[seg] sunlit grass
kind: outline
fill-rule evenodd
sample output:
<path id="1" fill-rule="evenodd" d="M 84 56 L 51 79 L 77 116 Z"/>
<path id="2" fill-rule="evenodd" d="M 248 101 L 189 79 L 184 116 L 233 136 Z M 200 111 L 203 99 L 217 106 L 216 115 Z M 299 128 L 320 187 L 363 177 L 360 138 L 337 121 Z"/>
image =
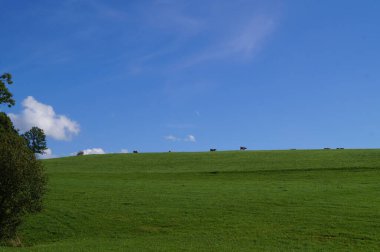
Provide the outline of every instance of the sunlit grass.
<path id="1" fill-rule="evenodd" d="M 44 211 L 27 219 L 19 232 L 25 248 L 20 250 L 41 251 L 254 251 L 380 251 L 380 150 L 313 150 L 308 151 L 255 151 L 200 153 L 124 154 L 72 157 L 44 161 L 49 175 L 49 190 Z M 0 249 L 14 251 L 15 248 L 4 248 Z"/>

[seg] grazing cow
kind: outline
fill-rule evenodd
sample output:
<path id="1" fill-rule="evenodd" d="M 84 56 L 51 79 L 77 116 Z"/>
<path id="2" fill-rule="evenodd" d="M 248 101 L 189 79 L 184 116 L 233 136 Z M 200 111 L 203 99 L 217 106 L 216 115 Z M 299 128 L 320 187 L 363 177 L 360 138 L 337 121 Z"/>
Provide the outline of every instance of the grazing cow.
<path id="1" fill-rule="evenodd" d="M 330 148 L 324 148 L 324 150 L 330 150 Z"/>
<path id="2" fill-rule="evenodd" d="M 244 150 L 243 151 L 247 149 L 246 147 L 242 146 L 241 145 L 240 150 Z"/>
<path id="3" fill-rule="evenodd" d="M 136 150 L 134 150 L 133 153 L 138 153 L 138 151 Z"/>
<path id="4" fill-rule="evenodd" d="M 217 150 L 215 149 L 210 149 L 211 152 L 215 152 Z"/>

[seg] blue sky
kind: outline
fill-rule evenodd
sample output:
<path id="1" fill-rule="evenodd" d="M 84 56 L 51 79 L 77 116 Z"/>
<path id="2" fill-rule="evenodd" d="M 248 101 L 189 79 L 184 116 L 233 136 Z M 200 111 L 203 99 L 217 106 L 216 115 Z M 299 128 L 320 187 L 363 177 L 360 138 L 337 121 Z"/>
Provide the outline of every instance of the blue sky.
<path id="1" fill-rule="evenodd" d="M 2 0 L 1 5 L 0 71 L 13 73 L 14 84 L 11 88 L 18 104 L 11 109 L 1 108 L 11 115 L 17 127 L 23 130 L 35 124 L 45 129 L 53 156 L 64 156 L 80 150 L 98 148 L 107 153 L 136 150 L 149 152 L 174 151 L 206 151 L 210 148 L 228 150 L 246 146 L 250 149 L 319 148 L 327 147 L 374 148 L 380 147 L 380 70 L 380 2 L 372 0 L 358 1 L 268 1 L 240 0 L 184 1 L 178 0 L 134 1 L 76 0 L 50 1 Z"/>

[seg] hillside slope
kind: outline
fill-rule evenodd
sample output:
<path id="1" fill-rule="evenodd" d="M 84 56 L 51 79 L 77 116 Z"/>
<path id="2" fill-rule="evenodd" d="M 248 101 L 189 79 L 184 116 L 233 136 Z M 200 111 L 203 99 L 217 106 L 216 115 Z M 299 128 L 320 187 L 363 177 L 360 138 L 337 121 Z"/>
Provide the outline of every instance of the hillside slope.
<path id="1" fill-rule="evenodd" d="M 49 190 L 44 211 L 27 219 L 20 231 L 21 238 L 26 248 L 18 249 L 0 247 L 2 251 L 196 251 L 380 251 L 380 150 L 320 150 L 298 151 L 261 151 L 193 153 L 121 154 L 72 157 L 44 160 L 49 177 Z"/>

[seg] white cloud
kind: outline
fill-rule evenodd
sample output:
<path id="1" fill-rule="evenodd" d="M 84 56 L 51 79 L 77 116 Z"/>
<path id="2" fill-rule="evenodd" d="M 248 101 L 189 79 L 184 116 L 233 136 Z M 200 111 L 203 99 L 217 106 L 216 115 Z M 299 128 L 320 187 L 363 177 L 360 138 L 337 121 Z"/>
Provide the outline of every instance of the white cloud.
<path id="1" fill-rule="evenodd" d="M 44 152 L 44 154 L 38 154 L 38 157 L 42 159 L 45 159 L 54 158 L 55 156 L 50 148 L 46 149 Z"/>
<path id="2" fill-rule="evenodd" d="M 166 140 L 174 142 L 179 141 L 192 142 L 196 142 L 196 138 L 192 135 L 188 135 L 187 137 L 183 138 L 184 139 L 171 135 L 167 135 L 169 136 L 165 136 L 165 138 Z"/>
<path id="3" fill-rule="evenodd" d="M 45 150 L 43 155 L 49 156 L 52 155 L 52 150 L 49 148 Z"/>
<path id="4" fill-rule="evenodd" d="M 166 140 L 175 142 L 176 141 L 180 141 L 181 139 L 177 137 L 172 135 L 167 135 L 169 136 L 165 136 L 165 138 Z"/>
<path id="5" fill-rule="evenodd" d="M 101 148 L 94 148 L 90 149 L 87 149 L 83 150 L 84 155 L 99 154 L 105 154 L 105 151 Z"/>
<path id="6" fill-rule="evenodd" d="M 120 153 L 129 153 L 128 149 L 121 149 Z"/>
<path id="7" fill-rule="evenodd" d="M 188 135 L 184 140 L 184 141 L 191 142 L 196 142 L 196 140 L 194 136 L 192 135 Z"/>
<path id="8" fill-rule="evenodd" d="M 74 135 L 78 134 L 80 130 L 79 124 L 76 122 L 63 115 L 57 115 L 54 110 L 52 106 L 41 103 L 31 96 L 28 96 L 22 103 L 24 108 L 21 114 L 18 115 L 14 114 L 9 114 L 9 115 L 16 127 L 22 131 L 26 131 L 35 126 L 36 126 L 44 130 L 45 134 L 57 140 L 68 140 Z"/>

